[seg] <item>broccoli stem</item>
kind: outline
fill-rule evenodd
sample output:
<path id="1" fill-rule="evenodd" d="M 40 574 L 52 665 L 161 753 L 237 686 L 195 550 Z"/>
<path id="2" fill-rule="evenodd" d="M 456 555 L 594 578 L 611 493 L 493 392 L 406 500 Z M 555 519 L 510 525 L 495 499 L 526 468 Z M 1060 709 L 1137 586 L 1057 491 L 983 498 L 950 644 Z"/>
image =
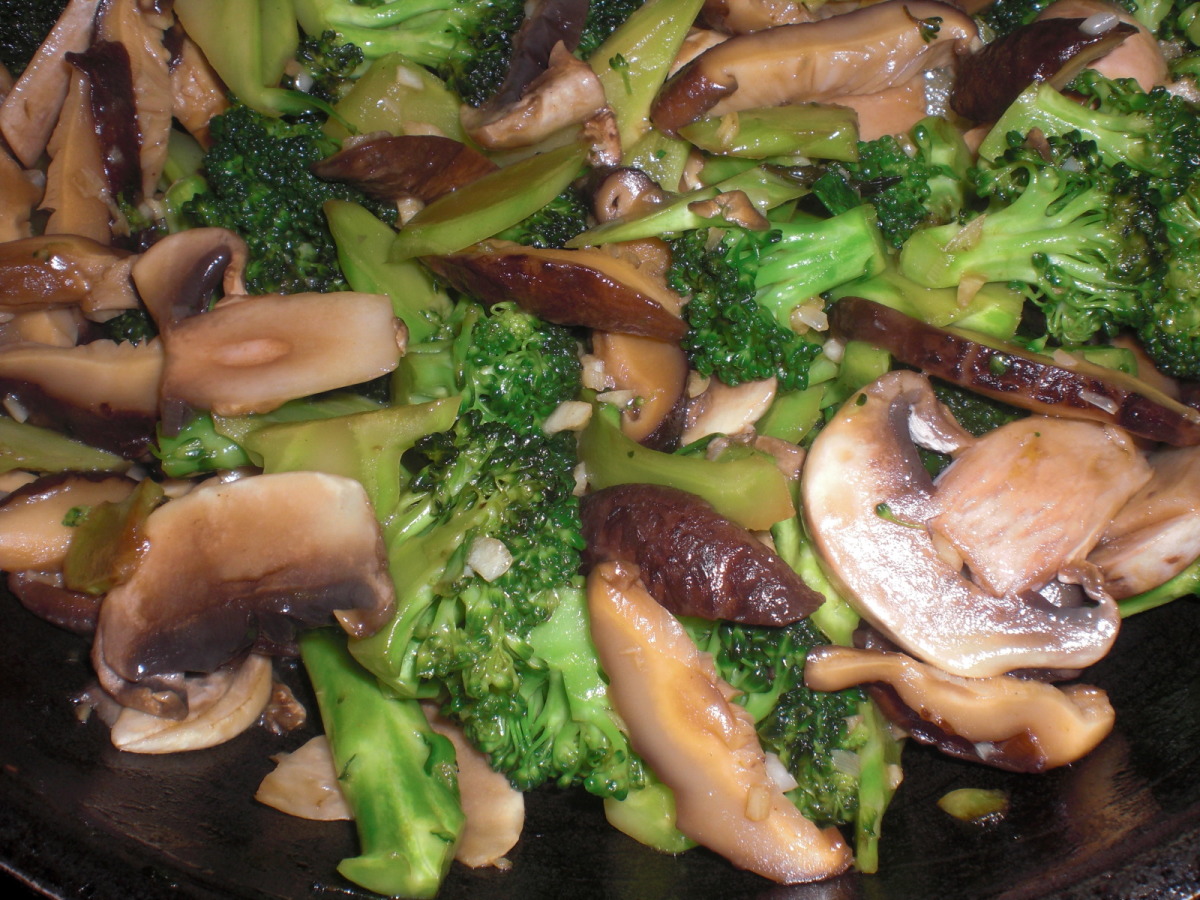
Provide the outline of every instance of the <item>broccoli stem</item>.
<path id="1" fill-rule="evenodd" d="M 342 789 L 354 813 L 362 854 L 342 861 L 337 870 L 348 879 L 383 896 L 434 898 L 450 865 L 465 821 L 459 800 L 455 751 L 451 742 L 431 729 L 417 701 L 396 699 L 385 694 L 374 679 L 346 651 L 345 636 L 328 629 L 308 631 L 301 639 L 301 655 L 315 692 Z"/>
<path id="2" fill-rule="evenodd" d="M 6 416 L 0 416 L 0 474 L 17 468 L 40 472 L 55 472 L 68 470 L 106 472 L 119 472 L 129 468 L 130 463 L 117 455 L 73 440 L 55 431 L 16 421 Z"/>
<path id="3" fill-rule="evenodd" d="M 866 742 L 859 752 L 859 805 L 855 823 L 855 866 L 860 872 L 873 873 L 878 870 L 878 850 L 883 816 L 898 786 L 893 774 L 898 770 L 903 743 L 891 736 L 889 725 L 874 703 L 869 700 L 859 706 L 860 722 L 857 727 L 865 730 Z"/>
<path id="4" fill-rule="evenodd" d="M 1118 606 L 1121 616 L 1124 618 L 1159 607 L 1178 599 L 1200 593 L 1200 560 L 1199 558 L 1175 576 L 1157 587 L 1119 601 Z"/>

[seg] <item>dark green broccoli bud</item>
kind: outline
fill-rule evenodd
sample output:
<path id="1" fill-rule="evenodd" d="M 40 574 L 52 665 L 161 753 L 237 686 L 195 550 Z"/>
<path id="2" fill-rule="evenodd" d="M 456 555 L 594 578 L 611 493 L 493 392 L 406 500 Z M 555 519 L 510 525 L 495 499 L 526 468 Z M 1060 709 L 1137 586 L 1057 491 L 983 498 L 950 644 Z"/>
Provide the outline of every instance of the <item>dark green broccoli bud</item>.
<path id="1" fill-rule="evenodd" d="M 137 308 L 125 311 L 103 322 L 99 327 L 105 338 L 119 343 L 124 342 L 139 344 L 149 340 L 157 335 L 158 331 L 147 311 L 141 308 Z"/>
<path id="2" fill-rule="evenodd" d="M 822 349 L 820 340 L 782 327 L 771 312 L 756 300 L 755 276 L 764 246 L 760 235 L 731 228 L 714 248 L 709 246 L 710 229 L 691 230 L 671 242 L 672 264 L 668 277 L 672 288 L 690 298 L 683 311 L 690 328 L 682 343 L 692 366 L 703 375 L 716 377 L 730 386 L 776 376 L 783 390 L 797 390 L 806 387 L 809 366 Z"/>
<path id="3" fill-rule="evenodd" d="M 463 43 L 471 48 L 469 52 L 449 55 L 439 64 L 434 67 L 436 72 L 464 102 L 476 107 L 481 106 L 497 92 L 507 76 L 513 51 L 513 40 L 524 19 L 524 6 L 522 2 L 507 0 L 495 4 L 487 16 L 462 29 Z"/>
<path id="4" fill-rule="evenodd" d="M 889 243 L 898 248 L 918 227 L 943 224 L 957 220 L 965 204 L 966 177 L 970 154 L 959 132 L 944 120 L 929 117 L 913 128 L 911 149 L 891 134 L 869 142 L 858 142 L 858 161 L 834 164 L 812 184 L 813 194 L 835 215 L 865 203 L 873 205 L 879 218 L 880 229 Z"/>
<path id="5" fill-rule="evenodd" d="M 1191 381 L 1200 381 L 1200 240 L 1193 240 L 1187 244 L 1174 247 L 1168 263 L 1161 291 L 1153 300 L 1143 321 L 1138 328 L 1138 335 L 1147 354 L 1159 369 L 1172 376 Z"/>
<path id="6" fill-rule="evenodd" d="M 576 53 L 585 60 L 627 19 L 632 12 L 642 6 L 645 0 L 597 0 L 591 3 Z"/>
<path id="7" fill-rule="evenodd" d="M 395 214 L 348 185 L 320 180 L 309 171 L 309 165 L 338 150 L 338 144 L 324 135 L 319 124 L 269 117 L 236 102 L 227 112 L 213 119 L 209 126 L 213 144 L 204 156 L 203 171 L 208 187 L 181 204 L 181 216 L 188 225 L 225 227 L 244 237 L 250 249 L 245 281 L 251 294 L 346 290 L 347 286 L 339 267 L 336 248 L 321 207 L 326 201 L 336 199 L 357 201 L 382 217 L 394 218 Z"/>
<path id="8" fill-rule="evenodd" d="M 297 48 L 296 61 L 307 76 L 303 84 L 293 79 L 291 86 L 330 104 L 335 104 L 349 91 L 362 68 L 365 58 L 361 48 L 354 44 L 341 41 L 334 31 L 326 31 L 318 37 L 305 36 Z"/>
<path id="9" fill-rule="evenodd" d="M 977 21 L 987 29 L 995 38 L 1002 37 L 1022 26 L 1031 23 L 1054 0 L 996 0 L 984 7 L 976 16 Z"/>

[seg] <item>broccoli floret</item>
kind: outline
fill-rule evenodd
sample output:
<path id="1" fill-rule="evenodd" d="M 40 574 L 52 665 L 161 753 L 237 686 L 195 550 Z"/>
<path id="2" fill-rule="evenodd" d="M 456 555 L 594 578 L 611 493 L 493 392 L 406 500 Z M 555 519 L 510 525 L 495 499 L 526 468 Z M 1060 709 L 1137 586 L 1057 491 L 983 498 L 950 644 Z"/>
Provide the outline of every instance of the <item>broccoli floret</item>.
<path id="1" fill-rule="evenodd" d="M 1158 368 L 1170 375 L 1190 381 L 1200 380 L 1200 240 L 1192 240 L 1186 244 L 1174 247 L 1169 259 L 1160 292 L 1154 298 L 1138 331 L 1143 347 Z"/>
<path id="2" fill-rule="evenodd" d="M 1098 333 L 1113 335 L 1122 327 L 1134 327 L 1141 321 L 1161 274 L 1156 220 L 1142 183 L 1124 168 L 1111 169 L 1102 162 L 1094 144 L 1076 133 L 1047 139 L 1052 161 L 1047 161 L 1040 152 L 1021 145 L 1015 132 L 1005 153 L 992 165 L 972 172 L 977 193 L 993 200 L 987 211 L 965 225 L 952 224 L 917 231 L 904 245 L 898 258 L 901 274 L 926 287 L 952 287 L 965 282 L 1009 282 L 1024 285 L 1028 296 L 1045 314 L 1047 334 L 1059 343 L 1084 343 Z"/>
<path id="3" fill-rule="evenodd" d="M 586 60 L 632 13 L 644 4 L 644 0 L 599 0 L 590 4 L 587 16 L 577 49 L 577 54 Z"/>
<path id="4" fill-rule="evenodd" d="M 187 225 L 225 227 L 242 235 L 250 248 L 245 280 L 250 293 L 292 293 L 348 289 L 339 267 L 337 251 L 321 207 L 326 201 L 336 199 L 357 201 L 382 216 L 390 216 L 383 206 L 344 184 L 322 181 L 309 171 L 309 166 L 338 149 L 337 143 L 325 136 L 318 124 L 270 117 L 237 103 L 209 124 L 213 144 L 204 156 L 203 171 L 208 187 L 182 204 L 180 213 Z"/>
<path id="5" fill-rule="evenodd" d="M 731 228 L 715 247 L 709 248 L 710 229 L 697 229 L 671 241 L 672 265 L 668 275 L 671 287 L 690 298 L 683 311 L 690 328 L 682 343 L 692 366 L 703 375 L 716 377 L 730 386 L 775 376 L 783 390 L 798 390 L 807 386 L 808 367 L 821 350 L 820 340 L 785 328 L 756 299 L 755 274 L 763 247 L 759 235 Z"/>
<path id="6" fill-rule="evenodd" d="M 590 207 L 582 193 L 572 185 L 565 190 L 539 211 L 511 228 L 499 233 L 496 237 L 536 248 L 562 248 L 571 239 L 585 231 L 590 225 Z"/>
<path id="7" fill-rule="evenodd" d="M 997 1 L 986 5 L 976 16 L 977 21 L 996 38 L 1002 37 L 1022 26 L 1031 23 L 1054 0 L 995 0 Z"/>
<path id="8" fill-rule="evenodd" d="M 365 57 L 361 49 L 355 44 L 341 41 L 335 32 L 327 31 L 317 37 L 305 37 L 297 48 L 296 61 L 307 76 L 303 84 L 294 79 L 292 86 L 330 104 L 334 104 L 347 94 L 363 66 Z"/>
<path id="9" fill-rule="evenodd" d="M 107 320 L 99 326 L 105 338 L 119 343 L 124 342 L 139 344 L 149 340 L 157 335 L 158 331 L 148 312 L 140 307 L 123 312 Z"/>
<path id="10" fill-rule="evenodd" d="M 834 164 L 814 182 L 812 190 L 832 214 L 839 214 L 864 203 L 872 203 L 878 215 L 881 230 L 890 244 L 898 248 L 919 226 L 944 224 L 957 219 L 965 204 L 966 177 L 970 154 L 959 132 L 945 120 L 930 117 L 913 128 L 909 147 L 890 134 L 869 142 L 858 142 L 858 161 Z"/>
<path id="11" fill-rule="evenodd" d="M 513 51 L 513 40 L 524 19 L 524 5 L 520 2 L 501 2 L 496 4 L 488 16 L 463 29 L 464 40 L 472 48 L 470 53 L 449 54 L 434 70 L 465 103 L 477 107 L 489 100 L 500 88 L 508 73 Z"/>

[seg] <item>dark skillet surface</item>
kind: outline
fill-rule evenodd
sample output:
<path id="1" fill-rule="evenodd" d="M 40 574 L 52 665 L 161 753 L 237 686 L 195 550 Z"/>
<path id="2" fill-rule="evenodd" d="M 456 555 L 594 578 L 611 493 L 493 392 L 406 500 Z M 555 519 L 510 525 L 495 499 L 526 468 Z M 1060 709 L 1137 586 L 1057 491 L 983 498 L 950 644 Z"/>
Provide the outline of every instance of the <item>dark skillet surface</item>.
<path id="1" fill-rule="evenodd" d="M 549 793 L 531 796 L 526 833 L 508 873 L 453 868 L 440 898 L 662 900 L 666 898 L 761 898 L 765 900 L 897 900 L 901 898 L 1193 898 L 1200 892 L 1200 602 L 1189 600 L 1127 621 L 1113 656 L 1088 674 L 1110 692 L 1119 717 L 1116 731 L 1091 756 L 1072 767 L 1042 776 L 1013 776 L 947 760 L 916 746 L 905 750 L 906 782 L 886 819 L 880 876 L 847 876 L 822 885 L 782 888 L 735 870 L 704 850 L 673 859 L 650 852 L 606 826 L 598 805 L 585 795 Z M 163 757 L 124 755 L 112 749 L 102 724 L 76 722 L 67 698 L 90 680 L 83 642 L 35 619 L 4 594 L 5 623 L 0 642 L 0 886 L 31 884 L 50 896 L 110 900 L 364 897 L 335 873 L 336 861 L 355 852 L 351 825 L 301 822 L 256 804 L 250 799 L 259 780 L 271 767 L 268 755 L 298 745 L 308 734 L 276 739 L 258 730 L 213 750 Z M 1002 787 L 1011 793 L 1011 812 L 1004 821 L 985 827 L 967 826 L 939 812 L 934 803 L 943 792 L 959 786 Z"/>

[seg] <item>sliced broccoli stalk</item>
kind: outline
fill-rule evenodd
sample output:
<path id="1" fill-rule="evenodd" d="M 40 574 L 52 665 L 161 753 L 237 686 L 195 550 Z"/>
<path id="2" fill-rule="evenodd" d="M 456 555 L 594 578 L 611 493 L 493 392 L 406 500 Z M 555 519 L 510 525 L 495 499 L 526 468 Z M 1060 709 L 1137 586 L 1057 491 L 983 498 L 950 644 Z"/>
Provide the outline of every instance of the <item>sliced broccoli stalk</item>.
<path id="1" fill-rule="evenodd" d="M 441 197 L 429 204 L 400 229 L 389 252 L 389 261 L 398 262 L 414 257 L 454 253 L 516 225 L 536 213 L 552 201 L 579 175 L 586 155 L 586 148 L 577 144 L 568 145 L 516 162 Z"/>
<path id="2" fill-rule="evenodd" d="M 339 264 L 349 285 L 355 291 L 386 294 L 391 300 L 395 314 L 406 323 L 409 341 L 416 343 L 427 341 L 435 334 L 452 309 L 450 298 L 438 286 L 427 269 L 414 259 L 392 262 L 388 261 L 388 253 L 397 232 L 364 207 L 351 201 L 331 200 L 322 206 L 337 250 Z"/>
<path id="3" fill-rule="evenodd" d="M 466 821 L 459 800 L 455 751 L 450 741 L 432 730 L 417 701 L 396 699 L 381 690 L 376 680 L 347 653 L 345 636 L 326 628 L 307 632 L 300 639 L 301 658 L 312 683 L 336 767 L 339 784 L 354 814 L 362 854 L 342 861 L 337 870 L 349 880 L 383 896 L 434 898 L 453 860 L 454 850 Z"/>
<path id="4" fill-rule="evenodd" d="M 667 453 L 644 447 L 623 434 L 620 425 L 620 410 L 608 404 L 597 404 L 588 425 L 580 435 L 579 453 L 593 487 L 597 489 L 624 483 L 644 483 L 670 486 L 701 496 L 723 515 L 752 529 L 763 529 L 795 513 L 786 481 L 773 460 L 764 454 L 747 451 L 725 460 Z"/>
<path id="5" fill-rule="evenodd" d="M 460 114 L 461 101 L 440 79 L 426 68 L 399 54 L 391 54 L 373 62 L 356 80 L 335 106 L 336 115 L 325 122 L 324 129 L 326 134 L 340 142 L 353 133 L 368 134 L 375 132 L 406 133 L 406 123 L 420 123 L 433 126 L 437 133 L 464 143 L 468 140 L 462 126 Z"/>
<path id="6" fill-rule="evenodd" d="M 95 448 L 69 438 L 56 431 L 17 421 L 7 416 L 0 416 L 0 473 L 18 469 L 47 473 L 65 471 L 121 472 L 129 468 L 130 462 L 116 454 Z"/>
<path id="7" fill-rule="evenodd" d="M 784 223 L 775 223 L 779 239 L 764 250 L 755 274 L 756 301 L 771 312 L 782 327 L 791 329 L 793 311 L 819 295 L 847 282 L 879 274 L 886 267 L 888 256 L 873 208 L 863 205 L 828 219 L 799 219 Z"/>
<path id="8" fill-rule="evenodd" d="M 674 793 L 647 771 L 647 782 L 641 789 L 632 791 L 622 800 L 607 796 L 603 802 L 605 816 L 610 825 L 643 844 L 664 853 L 678 854 L 696 846 L 696 842 L 682 834 L 676 826 L 676 810 Z"/>
<path id="9" fill-rule="evenodd" d="M 587 59 L 597 76 L 616 119 L 621 147 L 632 147 L 640 136 L 649 130 L 650 108 L 703 4 L 703 0 L 645 0 Z"/>
<path id="10" fill-rule="evenodd" d="M 790 106 L 745 110 L 725 116 L 704 117 L 680 129 L 680 134 L 706 152 L 761 160 L 782 157 L 852 161 L 859 158 L 857 117 L 853 110 L 843 107 L 809 103 Z M 730 127 L 730 116 L 736 116 L 736 127 Z"/>
<path id="11" fill-rule="evenodd" d="M 141 534 L 146 518 L 165 498 L 163 487 L 147 477 L 125 499 L 115 502 L 104 502 L 89 508 L 73 533 L 63 565 L 63 582 L 68 589 L 99 596 L 126 580 L 134 567 L 143 542 Z"/>

